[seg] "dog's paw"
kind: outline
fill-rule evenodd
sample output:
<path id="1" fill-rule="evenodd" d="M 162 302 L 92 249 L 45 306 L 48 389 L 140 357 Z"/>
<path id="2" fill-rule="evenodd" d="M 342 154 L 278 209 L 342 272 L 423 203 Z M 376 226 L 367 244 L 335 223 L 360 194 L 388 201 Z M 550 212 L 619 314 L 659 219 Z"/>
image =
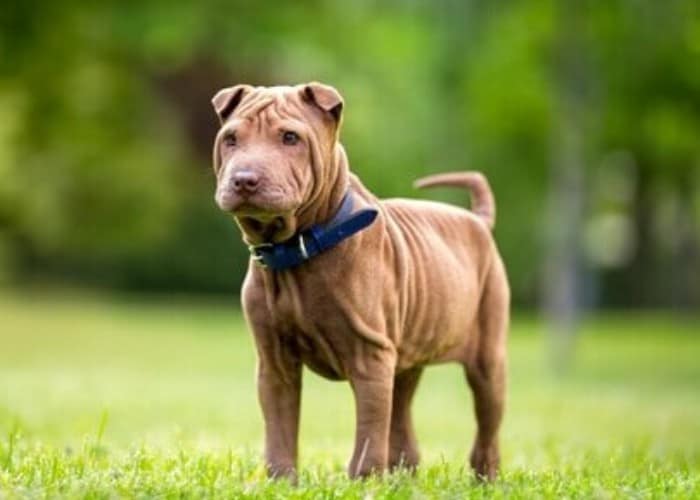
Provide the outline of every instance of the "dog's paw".
<path id="1" fill-rule="evenodd" d="M 283 464 L 274 464 L 268 463 L 266 467 L 268 477 L 275 479 L 285 479 L 293 484 L 297 484 L 297 478 L 298 480 L 296 469 L 293 465 Z"/>
<path id="2" fill-rule="evenodd" d="M 390 470 L 393 471 L 404 469 L 414 473 L 421 460 L 418 451 L 415 449 L 409 449 L 407 450 L 393 451 L 390 453 L 389 466 Z"/>
<path id="3" fill-rule="evenodd" d="M 363 479 L 372 476 L 379 476 L 383 474 L 387 467 L 386 458 L 382 459 L 374 459 L 365 457 L 365 460 L 352 460 L 348 467 L 348 474 L 351 479 Z"/>
<path id="4" fill-rule="evenodd" d="M 471 452 L 470 463 L 475 473 L 478 480 L 483 481 L 492 481 L 496 479 L 498 473 L 500 461 L 500 455 L 497 446 L 483 447 L 476 445 Z"/>

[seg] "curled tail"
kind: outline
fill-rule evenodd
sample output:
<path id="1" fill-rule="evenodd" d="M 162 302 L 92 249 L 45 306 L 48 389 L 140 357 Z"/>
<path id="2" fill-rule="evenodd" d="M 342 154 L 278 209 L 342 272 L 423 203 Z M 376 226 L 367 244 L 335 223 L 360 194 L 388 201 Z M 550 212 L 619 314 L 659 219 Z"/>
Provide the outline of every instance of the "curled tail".
<path id="1" fill-rule="evenodd" d="M 421 178 L 414 182 L 415 188 L 421 188 L 441 186 L 448 186 L 466 188 L 470 190 L 472 198 L 471 211 L 481 218 L 487 225 L 492 230 L 495 224 L 495 201 L 489 184 L 486 178 L 482 173 L 474 171 L 468 171 L 466 172 L 452 172 L 437 174 Z"/>

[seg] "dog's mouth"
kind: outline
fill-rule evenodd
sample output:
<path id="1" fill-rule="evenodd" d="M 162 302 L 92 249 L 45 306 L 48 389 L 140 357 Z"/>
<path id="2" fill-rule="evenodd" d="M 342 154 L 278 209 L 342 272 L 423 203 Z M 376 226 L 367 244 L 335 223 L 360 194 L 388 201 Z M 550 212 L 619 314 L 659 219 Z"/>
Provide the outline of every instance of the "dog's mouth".
<path id="1" fill-rule="evenodd" d="M 285 196 L 261 192 L 245 196 L 229 191 L 217 191 L 215 198 L 220 209 L 234 217 L 244 234 L 244 240 L 249 244 L 256 244 L 283 241 L 292 237 L 296 229 L 295 220 L 295 214 L 299 204 Z"/>
<path id="2" fill-rule="evenodd" d="M 243 200 L 228 211 L 236 218 L 244 218 L 252 220 L 260 224 L 269 224 L 273 222 L 277 219 L 286 217 L 293 213 L 296 207 L 291 204 L 276 200 L 265 200 L 265 202 L 261 202 L 250 200 Z"/>
<path id="3" fill-rule="evenodd" d="M 220 209 L 236 217 L 250 217 L 262 222 L 268 222 L 274 218 L 294 211 L 296 204 L 281 197 L 273 197 L 257 195 L 247 196 L 243 196 L 233 193 L 226 192 L 222 193 L 217 192 L 215 199 Z"/>

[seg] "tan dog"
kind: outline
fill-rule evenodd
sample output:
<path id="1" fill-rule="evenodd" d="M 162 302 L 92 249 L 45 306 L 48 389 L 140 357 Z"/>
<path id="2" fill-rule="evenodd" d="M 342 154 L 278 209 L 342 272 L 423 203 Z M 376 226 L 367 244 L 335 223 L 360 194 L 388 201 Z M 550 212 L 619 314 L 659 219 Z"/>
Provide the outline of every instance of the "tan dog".
<path id="1" fill-rule="evenodd" d="M 353 478 L 403 465 L 411 468 L 418 464 L 419 455 L 409 407 L 425 365 L 453 360 L 463 365 L 472 391 L 478 428 L 471 455 L 471 464 L 481 478 L 495 478 L 500 460 L 497 436 L 503 412 L 506 371 L 506 342 L 509 312 L 509 289 L 505 272 L 490 231 L 494 221 L 494 202 L 486 180 L 479 173 L 451 173 L 419 180 L 417 186 L 454 185 L 471 189 L 474 200 L 472 212 L 441 203 L 405 199 L 377 200 L 349 170 L 346 154 L 338 140 L 343 101 L 336 89 L 317 83 L 291 87 L 255 87 L 241 85 L 221 90 L 212 100 L 222 125 L 214 144 L 214 164 L 217 180 L 216 201 L 221 209 L 233 215 L 249 245 L 295 241 L 301 231 L 330 220 L 337 213 L 346 192 L 350 191 L 354 210 L 374 208 L 379 214 L 371 225 L 295 268 L 279 271 L 259 266 L 252 258 L 242 290 L 242 304 L 258 350 L 258 390 L 265 421 L 266 459 L 269 475 L 295 477 L 302 370 L 303 364 L 327 378 L 349 380 L 356 400 L 356 437 L 348 472 Z"/>

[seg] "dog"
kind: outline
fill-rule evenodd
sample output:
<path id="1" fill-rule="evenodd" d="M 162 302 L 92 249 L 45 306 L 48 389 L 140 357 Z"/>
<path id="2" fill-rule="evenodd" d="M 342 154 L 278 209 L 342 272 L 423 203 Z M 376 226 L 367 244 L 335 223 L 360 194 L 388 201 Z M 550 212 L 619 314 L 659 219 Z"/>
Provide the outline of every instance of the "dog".
<path id="1" fill-rule="evenodd" d="M 233 216 L 252 255 L 240 295 L 246 320 L 253 334 L 258 355 L 257 386 L 265 424 L 265 459 L 268 476 L 295 479 L 303 365 L 332 380 L 349 380 L 356 402 L 356 427 L 354 451 L 348 467 L 350 477 L 363 477 L 399 467 L 415 469 L 420 460 L 411 416 L 411 402 L 426 364 L 460 362 L 473 393 L 477 430 L 469 461 L 479 479 L 495 479 L 499 466 L 498 434 L 504 409 L 506 382 L 506 349 L 510 295 L 506 272 L 491 233 L 495 218 L 495 202 L 485 177 L 477 172 L 453 172 L 426 177 L 416 182 L 416 187 L 455 186 L 471 190 L 472 210 L 436 202 L 404 199 L 378 200 L 349 169 L 347 155 L 339 140 L 345 101 L 334 87 L 314 82 L 296 86 L 262 87 L 238 85 L 220 90 L 211 100 L 221 125 L 214 142 L 213 161 L 216 183 L 215 201 L 220 209 Z"/>

